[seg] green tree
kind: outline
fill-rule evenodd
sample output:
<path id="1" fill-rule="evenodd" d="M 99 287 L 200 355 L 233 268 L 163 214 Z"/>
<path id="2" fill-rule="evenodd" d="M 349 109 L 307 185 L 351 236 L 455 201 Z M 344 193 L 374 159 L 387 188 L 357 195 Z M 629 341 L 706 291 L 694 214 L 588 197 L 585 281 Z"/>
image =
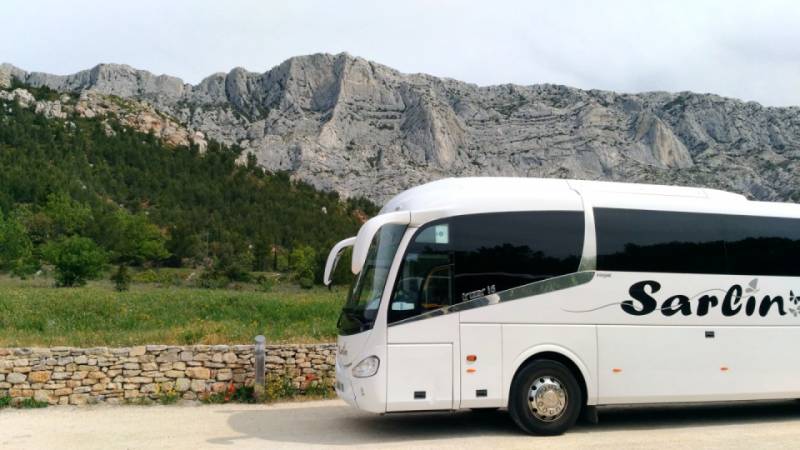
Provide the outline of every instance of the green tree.
<path id="1" fill-rule="evenodd" d="M 140 265 L 146 262 L 154 262 L 165 258 L 170 255 L 165 246 L 166 241 L 159 228 L 152 224 L 144 214 L 132 214 L 120 208 L 113 215 L 110 228 L 106 231 L 106 236 L 103 242 L 107 243 L 106 248 L 110 250 L 112 259 L 115 263 L 128 265 Z"/>
<path id="2" fill-rule="evenodd" d="M 111 277 L 111 281 L 114 281 L 115 289 L 120 292 L 128 290 L 130 285 L 131 280 L 131 276 L 126 265 L 120 264 L 116 270 Z"/>
<path id="3" fill-rule="evenodd" d="M 49 237 L 55 238 L 80 234 L 86 227 L 92 218 L 92 211 L 88 205 L 74 200 L 69 195 L 62 192 L 49 195 L 42 211 L 50 218 L 52 223 L 51 236 Z"/>
<path id="4" fill-rule="evenodd" d="M 231 281 L 249 281 L 251 277 L 250 273 L 252 268 L 253 262 L 252 252 L 248 245 L 240 242 L 235 244 L 228 242 L 214 242 L 211 246 L 211 252 L 214 260 L 213 265 L 213 272 L 226 278 Z"/>
<path id="5" fill-rule="evenodd" d="M 165 246 L 166 240 L 158 228 L 150 222 L 144 213 L 132 214 L 123 209 L 118 209 L 107 217 L 101 218 L 100 222 L 104 225 L 105 231 L 101 236 L 104 247 L 110 251 L 111 260 L 118 265 L 111 278 L 115 285 L 116 290 L 121 291 L 128 290 L 131 279 L 127 266 L 159 261 L 170 255 Z"/>
<path id="6" fill-rule="evenodd" d="M 292 275 L 301 287 L 308 289 L 313 288 L 316 270 L 316 253 L 312 247 L 305 245 L 299 245 L 290 254 Z"/>
<path id="7" fill-rule="evenodd" d="M 0 211 L 0 270 L 9 271 L 18 275 L 24 275 L 31 272 L 31 270 L 34 266 L 32 263 L 32 244 L 25 228 L 16 218 L 12 217 L 5 218 Z"/>
<path id="8" fill-rule="evenodd" d="M 57 285 L 67 287 L 84 285 L 87 280 L 97 278 L 103 269 L 107 261 L 107 253 L 91 239 L 78 236 L 71 236 L 61 240 L 50 242 L 45 246 L 44 253 L 46 259 L 55 267 Z"/>

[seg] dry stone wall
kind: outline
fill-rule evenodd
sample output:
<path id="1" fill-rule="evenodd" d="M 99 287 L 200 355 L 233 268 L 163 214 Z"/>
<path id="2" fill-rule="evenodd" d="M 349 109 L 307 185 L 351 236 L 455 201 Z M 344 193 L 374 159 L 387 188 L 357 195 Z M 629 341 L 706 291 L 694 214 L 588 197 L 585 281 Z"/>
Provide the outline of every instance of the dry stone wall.
<path id="1" fill-rule="evenodd" d="M 205 345 L 183 346 L 148 345 L 122 348 L 79 348 L 63 347 L 41 348 L 0 348 L 0 397 L 9 396 L 13 399 L 33 398 L 54 405 L 79 405 L 97 403 L 119 403 L 147 399 L 156 400 L 166 395 L 177 396 L 189 400 L 202 400 L 213 393 L 253 384 L 255 375 L 254 345 Z M 296 389 L 303 390 L 321 383 L 330 386 L 334 378 L 334 371 L 336 346 L 332 344 L 314 344 L 310 345 L 275 345 L 266 347 L 266 373 L 268 378 L 281 379 L 289 378 Z"/>

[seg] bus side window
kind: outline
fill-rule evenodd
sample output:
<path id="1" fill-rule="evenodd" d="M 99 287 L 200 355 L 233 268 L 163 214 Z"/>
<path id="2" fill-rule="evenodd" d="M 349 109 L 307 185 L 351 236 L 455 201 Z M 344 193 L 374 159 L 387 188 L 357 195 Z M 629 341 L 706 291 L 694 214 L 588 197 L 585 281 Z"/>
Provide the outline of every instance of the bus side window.
<path id="1" fill-rule="evenodd" d="M 521 211 L 458 216 L 452 218 L 451 231 L 455 270 L 454 283 L 455 296 L 458 301 L 463 301 L 562 275 L 575 272 L 578 268 L 582 252 L 584 232 L 584 213 L 577 211 Z"/>
<path id="2" fill-rule="evenodd" d="M 455 216 L 429 224 L 418 231 L 406 251 L 389 308 L 388 323 L 394 322 L 482 296 L 577 271 L 581 257 L 584 232 L 584 217 L 581 211 L 522 211 Z"/>
<path id="3" fill-rule="evenodd" d="M 447 223 L 438 222 L 427 226 L 418 232 L 406 251 L 397 279 L 396 286 L 389 306 L 388 317 L 389 323 L 401 320 L 450 305 L 452 301 L 452 257 L 449 245 L 449 227 Z"/>

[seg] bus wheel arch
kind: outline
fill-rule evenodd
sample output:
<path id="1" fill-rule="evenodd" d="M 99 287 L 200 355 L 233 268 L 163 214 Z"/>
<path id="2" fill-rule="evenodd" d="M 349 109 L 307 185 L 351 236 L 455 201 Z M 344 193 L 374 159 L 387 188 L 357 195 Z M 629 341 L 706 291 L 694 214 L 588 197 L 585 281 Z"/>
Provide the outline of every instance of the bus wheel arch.
<path id="1" fill-rule="evenodd" d="M 513 374 L 510 378 L 508 384 L 507 399 L 510 398 L 510 390 L 514 379 L 522 369 L 536 361 L 541 360 L 550 360 L 558 362 L 562 364 L 568 368 L 576 379 L 582 392 L 581 404 L 584 408 L 589 404 L 596 402 L 589 402 L 597 396 L 589 384 L 588 371 L 586 368 L 575 355 L 565 349 L 547 346 L 549 348 L 542 348 L 532 349 L 519 356 L 514 368 Z"/>

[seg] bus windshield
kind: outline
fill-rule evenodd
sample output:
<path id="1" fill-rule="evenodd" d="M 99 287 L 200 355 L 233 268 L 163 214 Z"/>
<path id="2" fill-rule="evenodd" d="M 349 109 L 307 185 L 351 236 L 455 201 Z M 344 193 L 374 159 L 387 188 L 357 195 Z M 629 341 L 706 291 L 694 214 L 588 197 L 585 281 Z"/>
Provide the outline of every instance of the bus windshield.
<path id="1" fill-rule="evenodd" d="M 340 335 L 350 335 L 372 329 L 378 310 L 390 268 L 401 239 L 406 229 L 406 225 L 388 224 L 379 229 L 370 245 L 365 263 L 361 271 L 356 277 L 353 283 L 339 319 L 338 326 Z"/>

